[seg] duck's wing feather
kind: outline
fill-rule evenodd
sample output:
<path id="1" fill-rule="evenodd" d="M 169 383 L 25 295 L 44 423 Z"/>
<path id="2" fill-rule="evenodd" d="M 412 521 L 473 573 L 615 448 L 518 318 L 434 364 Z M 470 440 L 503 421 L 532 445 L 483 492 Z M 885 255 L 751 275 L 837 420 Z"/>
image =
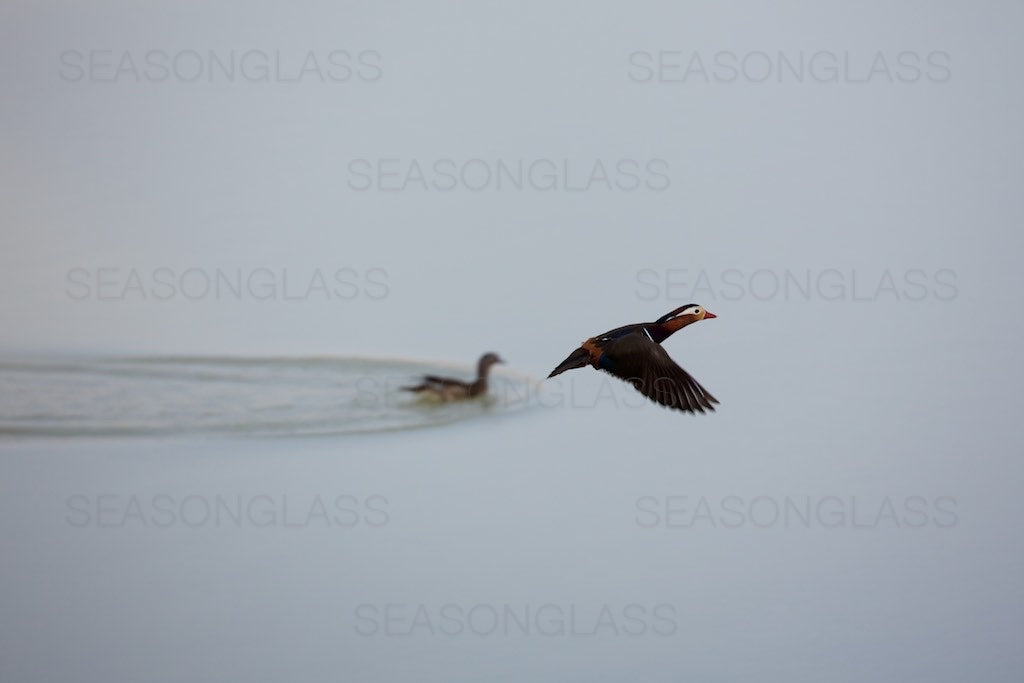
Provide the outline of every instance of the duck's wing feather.
<path id="1" fill-rule="evenodd" d="M 661 345 L 657 344 L 644 334 L 637 333 L 623 336 L 604 345 L 601 361 L 601 369 L 632 384 L 641 393 L 659 404 L 686 412 L 703 412 L 707 409 L 713 411 L 718 401 L 681 367 L 675 363 Z"/>
<path id="2" fill-rule="evenodd" d="M 457 387 L 469 390 L 470 384 L 460 380 L 432 375 L 424 375 L 420 384 L 412 386 L 401 387 L 405 390 L 417 392 L 424 391 L 435 391 L 442 392 L 446 389 Z"/>
<path id="3" fill-rule="evenodd" d="M 447 387 L 452 386 L 460 386 L 465 387 L 469 386 L 469 383 L 458 379 L 429 375 L 425 375 L 423 378 L 424 383 L 433 384 Z"/>

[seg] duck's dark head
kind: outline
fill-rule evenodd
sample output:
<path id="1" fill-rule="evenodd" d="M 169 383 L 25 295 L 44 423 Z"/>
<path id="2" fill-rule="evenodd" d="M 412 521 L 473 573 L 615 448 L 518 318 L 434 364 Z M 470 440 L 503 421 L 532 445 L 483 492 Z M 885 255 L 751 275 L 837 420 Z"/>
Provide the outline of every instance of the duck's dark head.
<path id="1" fill-rule="evenodd" d="M 702 320 L 718 317 L 698 304 L 688 304 L 675 309 L 657 320 L 655 323 L 661 325 L 669 331 L 673 332 L 693 323 Z"/>
<path id="2" fill-rule="evenodd" d="M 500 364 L 505 362 L 495 353 L 491 352 L 485 354 L 479 359 L 478 366 L 478 373 L 482 376 L 487 373 L 491 366 L 495 364 Z"/>

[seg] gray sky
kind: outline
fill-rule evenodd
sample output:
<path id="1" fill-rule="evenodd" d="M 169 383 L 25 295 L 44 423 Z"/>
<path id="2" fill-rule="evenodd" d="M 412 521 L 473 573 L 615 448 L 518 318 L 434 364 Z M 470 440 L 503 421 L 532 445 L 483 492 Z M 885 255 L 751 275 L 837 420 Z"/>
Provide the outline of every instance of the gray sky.
<path id="1" fill-rule="evenodd" d="M 548 557 L 579 533 L 581 555 L 602 548 L 629 601 L 643 598 L 646 575 L 707 624 L 677 676 L 700 678 L 758 672 L 756 651 L 737 661 L 724 638 L 749 609 L 779 679 L 850 678 L 1019 678 L 1022 662 L 1004 646 L 1021 625 L 1019 517 L 1021 336 L 1022 166 L 1021 5 L 1012 2 L 868 3 L 485 3 L 452 8 L 436 3 L 150 3 L 7 2 L 0 6 L 0 317 L 0 349 L 12 356 L 43 353 L 399 356 L 470 363 L 484 350 L 498 350 L 516 371 L 542 377 L 587 336 L 695 301 L 719 315 L 667 341 L 669 352 L 724 403 L 714 418 L 684 419 L 660 410 L 571 411 L 503 423 L 508 459 L 528 450 L 532 474 L 497 459 L 472 467 L 489 433 L 482 428 L 422 437 L 438 453 L 456 454 L 433 490 L 494 495 L 484 482 L 503 477 L 543 502 L 505 520 L 521 542 L 557 508 L 557 493 L 600 502 L 702 490 L 718 496 L 801 491 L 813 495 L 954 497 L 959 523 L 953 535 L 754 536 L 748 546 L 705 535 L 693 549 L 724 558 L 698 575 L 737 598 L 724 613 L 670 579 L 687 580 L 685 542 L 653 547 L 631 528 L 606 527 L 580 532 L 583 513 L 544 532 L 537 557 Z M 577 572 L 577 594 L 525 559 L 455 601 L 514 599 L 515 568 L 544 588 L 521 599 L 614 601 L 577 555 L 550 570 Z M 97 469 L 80 489 L 134 490 L 108 468 L 132 449 L 82 448 Z M 429 639 L 393 660 L 390 675 L 444 676 Z M 411 481 L 374 469 L 362 472 L 365 492 L 390 481 L 407 511 L 432 500 Z M 518 654 L 459 640 L 468 678 Z M 399 542 L 389 559 L 444 570 L 443 539 L 427 548 Z M 794 607 L 793 633 L 821 608 L 847 620 L 811 628 L 823 641 L 788 641 L 784 603 Z M 573 641 L 577 659 L 558 659 L 559 640 L 536 644 L 564 679 L 596 654 Z M 371 601 L 444 602 L 425 582 L 416 590 L 369 591 Z M 500 527 L 445 527 L 500 555 Z M 675 665 L 664 642 L 640 639 L 657 679 Z M 383 456 L 374 468 L 405 468 L 399 445 L 359 440 Z M 873 652 L 878 669 L 852 664 L 843 639 Z M 40 464 L 18 475 L 63 500 Z M 802 646 L 816 650 L 811 669 L 789 668 Z M 400 645 L 378 639 L 368 650 L 387 661 Z M 754 562 L 764 567 L 764 586 L 739 568 Z M 942 632 L 942 624 L 978 622 L 977 631 Z M 45 450 L 44 460 L 75 454 L 65 443 Z M 592 392 L 600 377 L 589 370 L 576 381 Z M 805 603 L 796 576 L 804 576 L 814 601 Z M 757 613 L 758 599 L 783 598 Z M 328 642 L 311 644 L 315 664 Z M 263 462 L 267 482 L 281 474 Z"/>

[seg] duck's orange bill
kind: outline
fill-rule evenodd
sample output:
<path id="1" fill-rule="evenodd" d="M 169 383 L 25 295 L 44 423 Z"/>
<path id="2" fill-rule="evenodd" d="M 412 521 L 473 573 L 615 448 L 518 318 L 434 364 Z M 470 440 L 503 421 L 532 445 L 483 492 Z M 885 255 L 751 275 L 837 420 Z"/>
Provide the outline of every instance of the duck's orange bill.
<path id="1" fill-rule="evenodd" d="M 717 317 L 716 315 L 708 311 L 705 311 L 705 314 L 704 319 L 712 319 Z"/>

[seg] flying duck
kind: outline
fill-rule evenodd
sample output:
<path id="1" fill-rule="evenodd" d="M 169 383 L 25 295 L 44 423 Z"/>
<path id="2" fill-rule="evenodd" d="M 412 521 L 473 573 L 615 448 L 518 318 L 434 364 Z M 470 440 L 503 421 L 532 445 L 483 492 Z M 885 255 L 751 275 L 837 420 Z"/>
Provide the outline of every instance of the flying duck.
<path id="1" fill-rule="evenodd" d="M 571 369 L 581 368 L 590 365 L 629 382 L 646 397 L 664 406 L 689 413 L 712 411 L 719 402 L 671 358 L 660 344 L 679 329 L 696 322 L 717 317 L 697 304 L 688 304 L 672 311 L 653 322 L 626 325 L 588 339 L 551 372 L 549 378 Z"/>
<path id="2" fill-rule="evenodd" d="M 468 382 L 453 378 L 442 377 L 433 375 L 425 375 L 420 384 L 414 386 L 402 387 L 403 390 L 409 391 L 445 401 L 461 400 L 474 398 L 486 394 L 488 387 L 488 374 L 491 367 L 495 364 L 504 362 L 496 353 L 486 353 L 479 359 L 476 381 Z"/>

